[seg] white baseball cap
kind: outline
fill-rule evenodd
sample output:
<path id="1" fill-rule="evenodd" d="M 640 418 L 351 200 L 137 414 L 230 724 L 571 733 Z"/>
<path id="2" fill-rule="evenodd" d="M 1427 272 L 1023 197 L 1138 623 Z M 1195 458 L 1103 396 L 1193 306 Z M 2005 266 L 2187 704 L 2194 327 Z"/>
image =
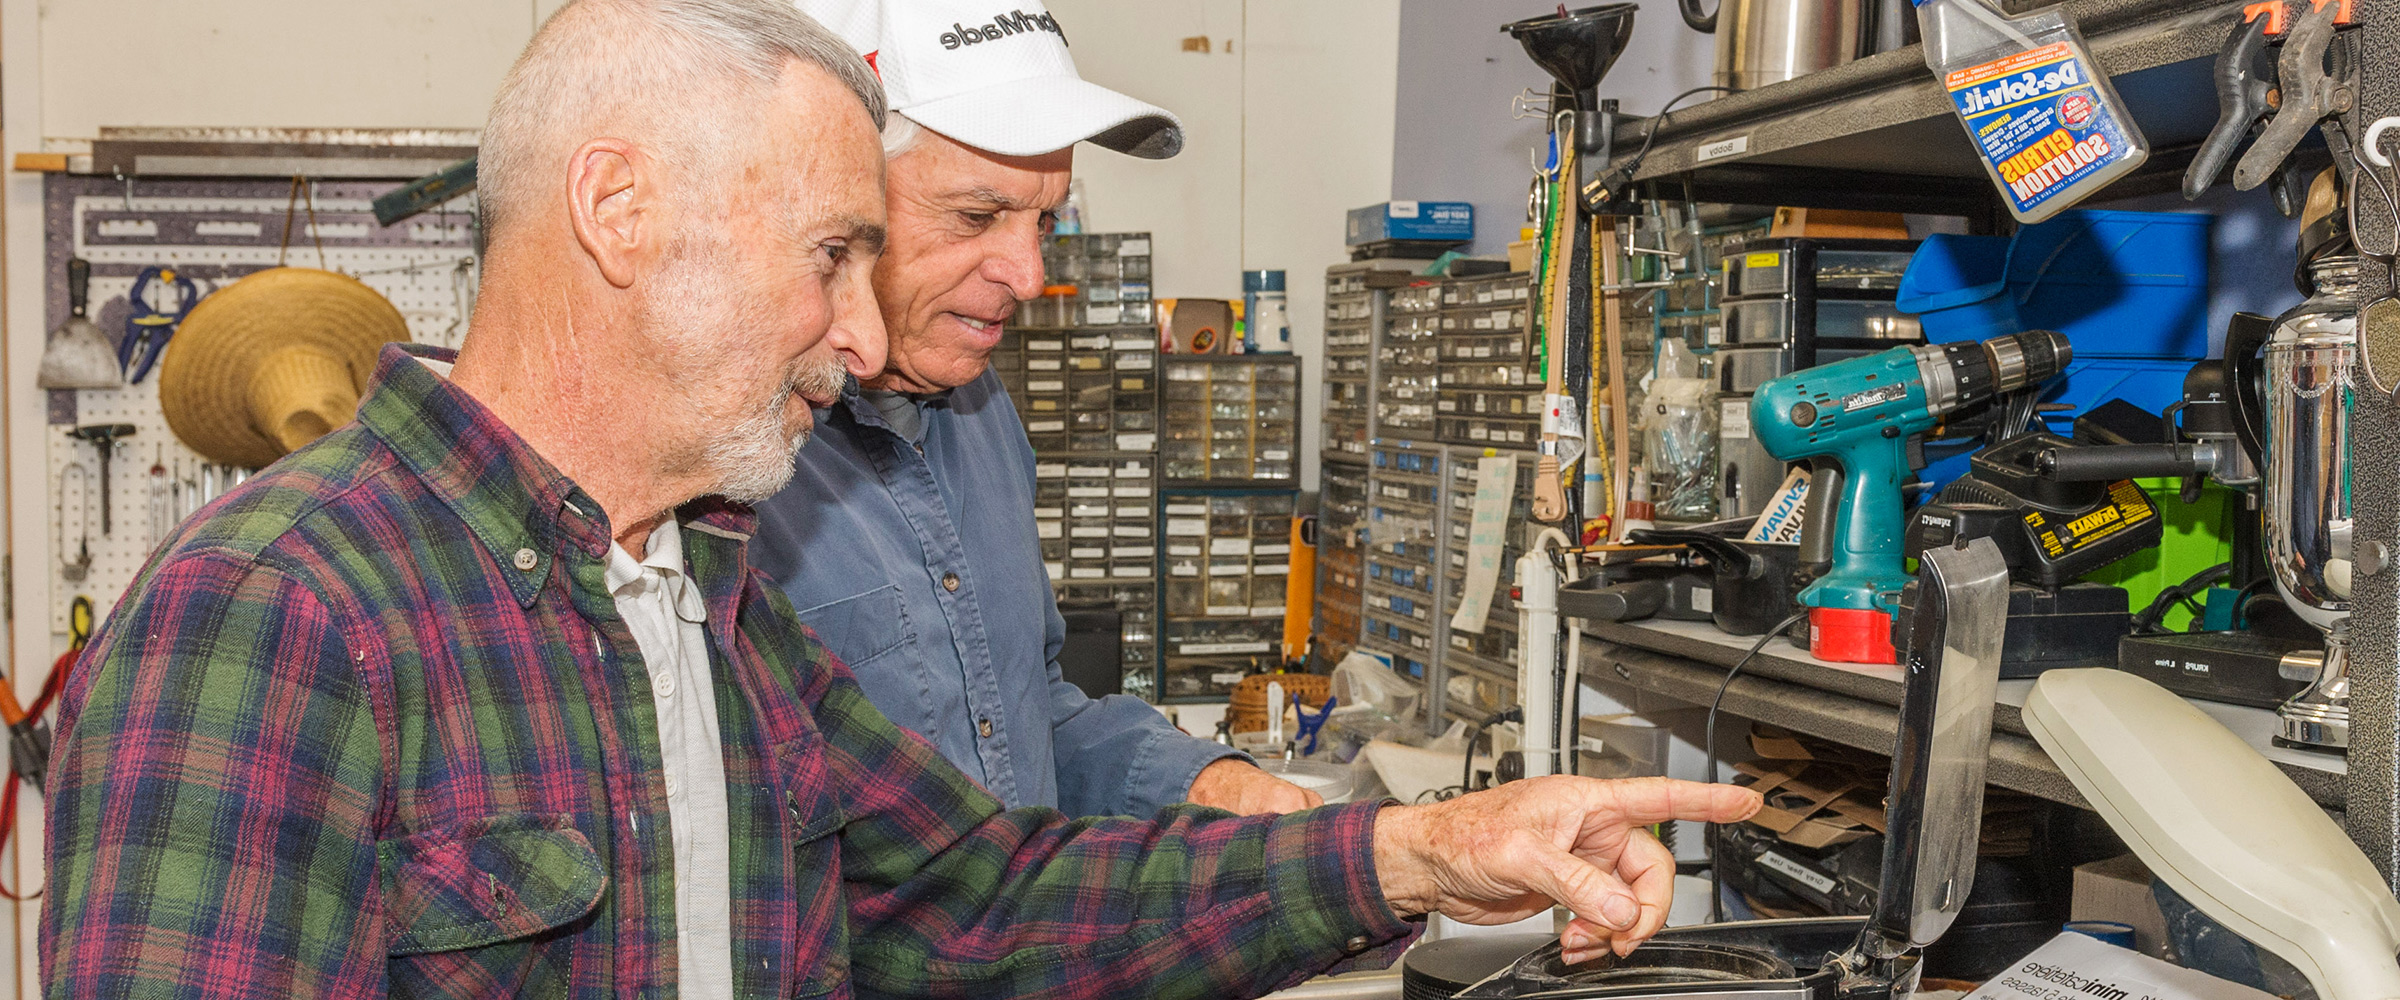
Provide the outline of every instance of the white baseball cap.
<path id="1" fill-rule="evenodd" d="M 1052 152 L 1085 141 L 1136 157 L 1159 159 L 1175 156 L 1183 145 L 1181 122 L 1168 111 L 1080 79 L 1057 20 L 1035 0 L 795 0 L 799 9 L 842 36 L 875 67 L 883 82 L 891 109 L 924 127 L 975 148 L 1002 155 L 1029 156 Z"/>

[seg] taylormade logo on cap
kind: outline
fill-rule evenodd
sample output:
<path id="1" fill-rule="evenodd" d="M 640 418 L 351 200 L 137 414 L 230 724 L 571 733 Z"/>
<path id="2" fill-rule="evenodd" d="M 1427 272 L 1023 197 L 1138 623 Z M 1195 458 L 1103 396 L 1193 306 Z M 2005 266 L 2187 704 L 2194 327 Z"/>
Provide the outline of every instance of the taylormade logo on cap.
<path id="1" fill-rule="evenodd" d="M 1030 14 L 1018 9 L 1011 12 L 994 16 L 991 22 L 977 27 L 969 27 L 954 22 L 952 30 L 941 34 L 939 41 L 945 50 L 955 50 L 962 47 L 1033 31 L 1046 31 L 1058 36 L 1062 44 L 1066 42 L 1063 31 L 1053 17 L 1047 13 Z"/>

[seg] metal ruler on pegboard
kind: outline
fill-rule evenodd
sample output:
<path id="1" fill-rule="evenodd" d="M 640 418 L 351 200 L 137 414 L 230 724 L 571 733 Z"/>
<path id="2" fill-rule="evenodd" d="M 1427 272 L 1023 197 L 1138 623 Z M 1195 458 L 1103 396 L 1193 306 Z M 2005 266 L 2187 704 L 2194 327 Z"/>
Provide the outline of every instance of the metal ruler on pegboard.
<path id="1" fill-rule="evenodd" d="M 124 337 L 133 286 L 144 268 L 163 265 L 191 278 L 203 295 L 249 274 L 283 263 L 346 273 L 375 289 L 397 306 L 417 342 L 456 347 L 465 334 L 477 286 L 475 222 L 471 197 L 387 228 L 376 223 L 370 201 L 395 186 L 393 182 L 352 181 L 303 182 L 296 196 L 292 179 L 124 179 L 60 174 L 45 178 L 45 329 L 54 329 L 67 318 L 66 262 L 77 256 L 91 263 L 89 316 L 111 339 Z M 156 368 L 142 382 L 116 389 L 54 391 L 49 394 L 46 492 L 53 556 L 48 566 L 17 565 L 14 572 L 46 574 L 51 632 L 63 638 L 73 597 L 88 596 L 104 619 L 165 535 L 200 505 L 255 470 L 217 469 L 176 439 L 159 409 Z M 111 449 L 108 501 L 112 529 L 102 532 L 98 449 L 71 434 L 77 426 L 129 423 L 136 430 Z M 78 581 L 68 579 L 84 550 L 91 556 Z"/>

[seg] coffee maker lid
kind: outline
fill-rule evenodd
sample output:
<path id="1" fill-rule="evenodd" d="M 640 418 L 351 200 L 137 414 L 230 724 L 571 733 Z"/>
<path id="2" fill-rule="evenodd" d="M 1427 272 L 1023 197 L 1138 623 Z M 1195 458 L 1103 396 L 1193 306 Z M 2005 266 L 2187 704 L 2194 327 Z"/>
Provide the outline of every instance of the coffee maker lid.
<path id="1" fill-rule="evenodd" d="M 2108 668 L 2046 671 L 2037 681 L 2022 712 L 2027 728 L 2069 779 L 2151 871 L 2210 917 L 2295 965 L 2326 1000 L 2386 1000 L 2400 996 L 2400 907 L 2373 864 L 2315 803 L 2259 752 L 2190 703 L 2143 678 Z"/>

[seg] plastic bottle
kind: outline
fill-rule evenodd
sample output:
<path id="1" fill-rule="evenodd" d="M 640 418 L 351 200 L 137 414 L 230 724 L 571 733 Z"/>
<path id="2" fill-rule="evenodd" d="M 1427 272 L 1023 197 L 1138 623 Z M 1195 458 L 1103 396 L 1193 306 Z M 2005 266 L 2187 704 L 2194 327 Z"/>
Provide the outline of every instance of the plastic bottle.
<path id="1" fill-rule="evenodd" d="M 2127 109 L 2097 65 L 2062 3 L 2011 18 L 1981 0 L 1915 0 L 1925 59 L 1951 97 L 1953 107 L 2013 216 L 2024 224 L 2042 221 L 2110 184 L 2145 161 L 2149 149 Z"/>
<path id="2" fill-rule="evenodd" d="M 1286 299 L 1285 271 L 1280 270 L 1252 270 L 1243 272 L 1247 353 L 1288 354 L 1292 351 Z"/>

